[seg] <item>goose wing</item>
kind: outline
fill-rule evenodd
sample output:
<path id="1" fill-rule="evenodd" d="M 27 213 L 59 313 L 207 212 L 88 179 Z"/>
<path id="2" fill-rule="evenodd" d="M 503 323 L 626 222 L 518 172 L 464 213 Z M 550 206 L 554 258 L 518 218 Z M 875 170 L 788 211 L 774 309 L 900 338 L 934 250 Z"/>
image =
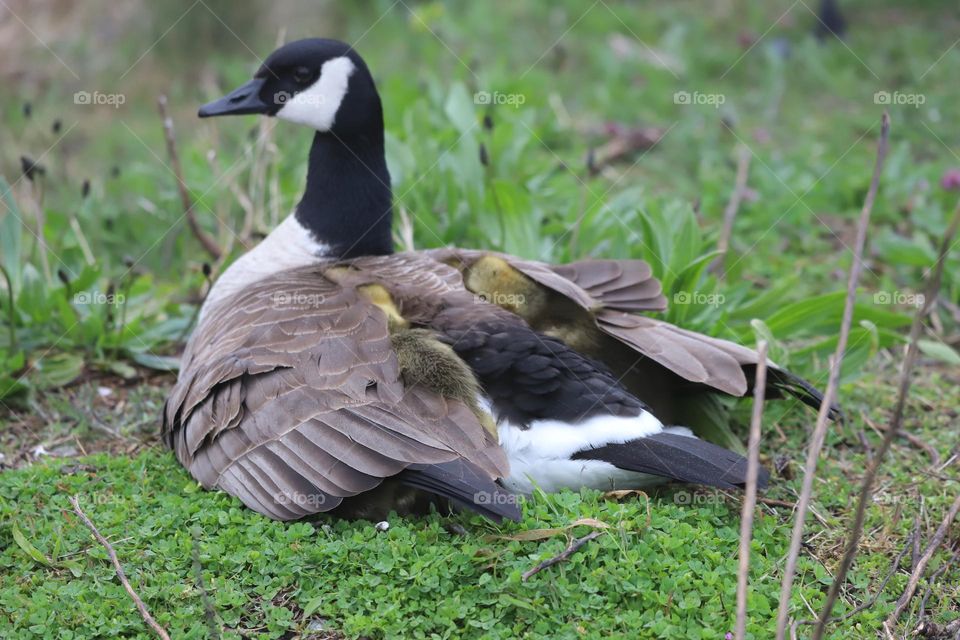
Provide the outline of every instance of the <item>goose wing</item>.
<path id="1" fill-rule="evenodd" d="M 278 520 L 290 520 L 336 508 L 343 499 L 371 490 L 390 477 L 469 503 L 472 492 L 497 492 L 494 479 L 508 474 L 508 464 L 495 439 L 463 402 L 447 398 L 419 385 L 405 385 L 392 343 L 386 314 L 352 287 L 328 280 L 320 266 L 284 272 L 260 281 L 208 311 L 187 346 L 179 379 L 164 409 L 164 438 L 184 466 L 207 488 L 217 487 L 240 498 L 250 508 Z M 517 516 L 515 505 L 509 500 L 489 500 L 478 509 L 495 518 Z"/>
<path id="2" fill-rule="evenodd" d="M 473 289 L 495 287 L 530 292 L 529 284 L 547 290 L 552 298 L 548 303 L 534 304 L 510 308 L 524 317 L 534 328 L 565 339 L 569 335 L 581 335 L 585 325 L 600 336 L 611 338 L 637 355 L 647 358 L 684 381 L 735 396 L 742 396 L 750 391 L 758 356 L 756 351 L 729 341 L 682 329 L 662 320 L 636 314 L 666 310 L 667 302 L 649 264 L 641 260 L 584 260 L 562 265 L 554 265 L 487 251 L 446 248 L 424 252 L 461 270 L 467 287 Z M 772 364 L 768 376 L 768 397 L 779 397 L 785 392 L 816 408 L 820 405 L 822 394 L 806 381 Z M 615 354 L 592 337 L 584 341 L 583 349 L 602 361 L 622 358 L 622 353 Z M 558 299 L 575 308 L 575 314 L 563 311 Z M 507 298 L 496 293 L 484 292 L 494 301 Z M 627 368 L 638 363 L 634 357 L 627 359 Z M 496 271 L 514 270 L 514 278 Z M 833 408 L 831 417 L 840 417 L 839 409 Z M 567 331 L 564 322 L 574 327 L 574 332 Z M 562 317 L 557 321 L 558 308 Z"/>

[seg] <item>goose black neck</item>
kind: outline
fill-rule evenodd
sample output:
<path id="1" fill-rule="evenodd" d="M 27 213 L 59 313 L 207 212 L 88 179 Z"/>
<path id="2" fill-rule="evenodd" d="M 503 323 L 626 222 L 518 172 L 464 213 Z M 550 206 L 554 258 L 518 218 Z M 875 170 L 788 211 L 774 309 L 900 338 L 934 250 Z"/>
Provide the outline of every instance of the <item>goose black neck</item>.
<path id="1" fill-rule="evenodd" d="M 315 240 L 330 247 L 332 255 L 345 258 L 367 255 L 380 255 L 393 253 L 391 230 L 392 218 L 392 198 L 389 173 L 385 161 L 383 130 L 373 134 L 359 133 L 342 137 L 329 133 L 316 133 L 310 152 L 306 190 L 296 210 L 296 219 L 313 234 Z"/>

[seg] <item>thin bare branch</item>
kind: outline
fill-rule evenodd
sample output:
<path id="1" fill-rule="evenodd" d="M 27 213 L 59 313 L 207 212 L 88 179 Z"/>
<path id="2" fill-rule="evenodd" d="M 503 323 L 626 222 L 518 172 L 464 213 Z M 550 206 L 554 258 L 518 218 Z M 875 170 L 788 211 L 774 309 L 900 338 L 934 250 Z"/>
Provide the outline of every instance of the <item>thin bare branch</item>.
<path id="1" fill-rule="evenodd" d="M 932 467 L 936 468 L 940 465 L 942 460 L 938 451 L 931 445 L 915 435 L 905 431 L 900 431 L 899 436 L 905 439 L 912 445 L 924 451 L 930 458 Z M 861 419 L 881 437 L 890 428 L 884 425 L 879 425 L 874 422 L 863 412 L 861 412 Z"/>
<path id="2" fill-rule="evenodd" d="M 918 520 L 905 544 L 894 560 L 888 572 L 874 594 L 869 598 L 853 609 L 843 615 L 836 618 L 831 621 L 845 621 L 870 608 L 874 605 L 881 595 L 892 578 L 898 571 L 903 560 L 907 553 L 912 548 L 914 541 L 919 540 L 920 536 L 919 522 Z M 799 622 L 800 625 L 812 625 L 817 624 L 818 620 L 812 619 Z"/>
<path id="3" fill-rule="evenodd" d="M 402 205 L 398 206 L 399 222 L 397 232 L 397 239 L 403 251 L 415 251 L 414 230 L 413 222 L 406 207 Z"/>
<path id="4" fill-rule="evenodd" d="M 608 141 L 599 147 L 588 152 L 586 160 L 587 169 L 590 175 L 596 175 L 608 166 L 631 154 L 651 148 L 656 145 L 665 134 L 664 130 L 656 127 L 641 127 L 629 128 L 625 127 L 614 133 Z"/>
<path id="5" fill-rule="evenodd" d="M 77 496 L 70 496 L 69 499 L 74 511 L 81 519 L 97 540 L 106 550 L 114 567 L 115 572 L 128 594 L 133 600 L 143 619 L 162 640 L 170 640 L 169 635 L 156 621 L 148 611 L 145 604 L 132 587 L 124 572 L 117 555 L 112 546 L 100 532 L 80 507 Z"/>
<path id="6" fill-rule="evenodd" d="M 808 450 L 801 492 L 795 516 L 791 539 L 782 580 L 779 606 L 778 610 L 776 640 L 783 640 L 786 636 L 792 588 L 802 539 L 805 519 L 810 503 L 817 465 L 825 437 L 829 414 L 836 398 L 842 360 L 847 347 L 855 302 L 857 286 L 863 263 L 863 255 L 867 231 L 889 145 L 890 120 L 888 114 L 884 112 L 874 171 L 859 219 L 853 257 L 849 275 L 846 298 L 836 350 L 831 362 L 829 379 Z"/>
<path id="7" fill-rule="evenodd" d="M 919 352 L 919 341 L 923 327 L 923 320 L 930 311 L 939 292 L 945 263 L 960 221 L 960 202 L 957 203 L 952 220 L 942 240 L 938 257 L 924 294 L 924 303 L 914 316 L 909 336 L 909 345 L 900 370 L 898 395 L 891 423 L 884 433 L 884 437 L 869 466 L 862 482 L 854 518 L 843 557 L 812 635 L 813 640 L 822 638 L 841 587 L 857 553 L 864 524 L 867 505 L 871 502 L 872 487 L 880 466 L 901 429 L 904 411 L 911 384 L 911 377 Z"/>
<path id="8" fill-rule="evenodd" d="M 924 621 L 919 624 L 912 634 L 919 637 L 947 640 L 953 640 L 960 635 L 960 619 L 956 619 L 948 623 L 941 625 L 931 621 Z"/>
<path id="9" fill-rule="evenodd" d="M 795 509 L 797 505 L 793 502 L 782 500 L 770 498 L 762 497 L 758 497 L 757 500 L 758 503 L 770 506 L 778 506 L 787 508 L 791 509 Z"/>
<path id="10" fill-rule="evenodd" d="M 734 187 L 724 211 L 723 224 L 716 248 L 720 254 L 714 261 L 710 269 L 720 274 L 722 278 L 725 274 L 725 269 L 723 265 L 732 235 L 735 219 L 740 207 L 746 188 L 752 154 L 746 145 L 740 145 L 738 149 L 738 160 Z"/>
<path id="11" fill-rule="evenodd" d="M 191 231 L 207 252 L 216 260 L 220 258 L 221 252 L 215 241 L 206 233 L 197 220 L 190 195 L 184 180 L 177 150 L 173 129 L 173 122 L 167 112 L 167 96 L 161 95 L 158 99 L 158 107 L 162 120 L 167 149 L 172 169 L 177 180 L 177 185 L 185 215 Z"/>
<path id="12" fill-rule="evenodd" d="M 759 445 L 766 387 L 767 353 L 768 345 L 766 341 L 760 341 L 758 345 L 758 363 L 755 375 L 754 392 L 754 400 L 748 446 L 748 458 L 746 490 L 742 506 L 737 594 L 737 608 L 735 632 L 735 639 L 741 640 L 745 637 L 750 556 L 750 544 L 752 537 L 754 516 L 757 500 L 757 482 L 759 470 Z"/>
<path id="13" fill-rule="evenodd" d="M 576 538 L 572 540 L 564 551 L 557 555 L 542 562 L 536 566 L 528 570 L 522 574 L 522 580 L 526 581 L 532 576 L 549 567 L 566 560 L 575 553 L 583 546 L 590 541 L 602 535 L 603 531 L 594 531 L 581 538 Z"/>
<path id="14" fill-rule="evenodd" d="M 960 495 L 957 496 L 930 541 L 927 547 L 910 576 L 907 585 L 894 610 L 884 622 L 884 626 L 888 633 L 893 635 L 893 631 L 898 619 L 911 600 L 930 560 L 943 541 L 951 524 L 960 510 Z"/>
<path id="15" fill-rule="evenodd" d="M 955 543 L 953 550 L 949 558 L 938 567 L 931 575 L 927 581 L 927 586 L 919 605 L 918 619 L 923 620 L 925 614 L 927 603 L 939 578 L 950 569 L 960 553 L 960 543 Z"/>

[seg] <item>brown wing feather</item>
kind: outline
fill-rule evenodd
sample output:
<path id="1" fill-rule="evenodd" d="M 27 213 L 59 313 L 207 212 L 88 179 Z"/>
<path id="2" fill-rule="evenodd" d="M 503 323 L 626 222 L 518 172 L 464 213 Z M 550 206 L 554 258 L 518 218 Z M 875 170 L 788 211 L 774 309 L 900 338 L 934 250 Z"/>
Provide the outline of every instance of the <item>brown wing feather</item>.
<path id="1" fill-rule="evenodd" d="M 327 278 L 323 266 L 289 271 L 263 280 L 208 313 L 192 337 L 184 356 L 181 376 L 165 407 L 164 435 L 185 467 L 207 488 L 218 487 L 237 496 L 252 509 L 276 519 L 289 520 L 332 509 L 345 498 L 367 491 L 412 465 L 435 464 L 465 459 L 493 479 L 508 474 L 506 457 L 467 406 L 420 387 L 404 388 L 384 312 L 336 280 L 376 279 L 385 275 L 400 283 L 416 283 L 428 291 L 446 291 L 459 276 L 452 268 L 425 275 L 423 259 L 400 257 L 359 260 L 349 270 Z"/>
<path id="2" fill-rule="evenodd" d="M 501 253 L 446 248 L 423 252 L 437 260 L 461 269 L 469 269 L 486 256 L 496 256 L 536 283 L 566 298 L 588 313 L 599 331 L 688 381 L 708 386 L 728 394 L 742 397 L 747 391 L 750 383 L 744 370 L 756 365 L 758 356 L 755 351 L 732 342 L 685 330 L 660 320 L 634 314 L 638 312 L 662 311 L 668 306 L 661 285 L 646 262 L 639 260 L 585 260 L 563 265 L 554 265 L 521 259 Z M 771 377 L 771 382 L 796 395 L 816 407 L 820 399 L 815 389 L 779 369 L 771 368 L 783 375 Z M 536 328 L 544 328 L 537 325 L 539 317 L 530 319 Z M 592 354 L 604 360 L 604 353 Z"/>
<path id="3" fill-rule="evenodd" d="M 653 275 L 649 264 L 641 260 L 585 260 L 563 265 L 559 265 L 551 268 L 555 273 L 582 288 L 605 308 L 628 312 L 651 311 L 664 311 L 668 305 L 666 299 L 662 294 L 662 285 Z"/>
<path id="4" fill-rule="evenodd" d="M 660 282 L 653 275 L 649 264 L 641 260 L 626 259 L 622 260 L 592 259 L 557 265 L 522 259 L 502 253 L 466 249 L 444 248 L 421 252 L 439 261 L 461 267 L 468 267 L 484 256 L 494 256 L 503 259 L 511 266 L 539 284 L 571 300 L 583 308 L 589 310 L 601 307 L 629 312 L 652 311 L 663 311 L 667 306 Z"/>
<path id="5" fill-rule="evenodd" d="M 731 342 L 688 331 L 657 319 L 604 310 L 597 314 L 596 319 L 601 330 L 685 379 L 692 382 L 706 385 L 735 396 L 743 396 L 748 388 L 748 382 L 743 370 L 744 366 L 757 363 L 757 352 Z"/>

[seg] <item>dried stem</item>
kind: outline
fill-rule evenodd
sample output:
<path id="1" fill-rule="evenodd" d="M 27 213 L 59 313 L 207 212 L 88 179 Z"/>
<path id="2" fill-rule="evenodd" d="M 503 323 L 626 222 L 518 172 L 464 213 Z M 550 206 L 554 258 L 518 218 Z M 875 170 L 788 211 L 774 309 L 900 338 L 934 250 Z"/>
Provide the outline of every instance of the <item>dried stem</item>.
<path id="1" fill-rule="evenodd" d="M 889 146 L 889 131 L 890 123 L 888 114 L 884 113 L 873 176 L 863 206 L 858 224 L 852 265 L 850 269 L 845 303 L 836 350 L 832 359 L 828 384 L 819 410 L 806 461 L 802 486 L 794 521 L 794 525 L 782 580 L 779 606 L 778 610 L 776 640 L 783 640 L 786 636 L 790 599 L 803 533 L 805 519 L 811 498 L 818 460 L 824 442 L 830 409 L 833 405 L 836 397 L 842 362 L 847 346 L 860 273 L 863 265 L 863 255 L 867 230 L 881 175 Z"/>
<path id="2" fill-rule="evenodd" d="M 403 251 L 415 251 L 414 232 L 414 226 L 408 210 L 402 204 L 398 206 L 399 222 L 397 233 L 399 243 Z"/>
<path id="3" fill-rule="evenodd" d="M 30 179 L 24 187 L 30 195 L 26 200 L 33 209 L 37 230 L 35 236 L 37 241 L 36 245 L 40 256 L 44 277 L 47 282 L 52 281 L 53 277 L 49 256 L 49 248 L 46 241 L 46 219 L 43 201 L 42 175 L 35 176 L 36 183 Z"/>
<path id="4" fill-rule="evenodd" d="M 949 558 L 944 562 L 932 573 L 927 582 L 927 586 L 924 594 L 920 601 L 918 617 L 922 621 L 925 614 L 926 606 L 938 579 L 951 568 L 960 553 L 960 543 L 955 543 L 953 550 Z M 960 624 L 960 618 L 956 621 Z"/>
<path id="5" fill-rule="evenodd" d="M 583 537 L 571 540 L 567 548 L 558 555 L 548 559 L 528 570 L 522 574 L 522 580 L 527 581 L 530 577 L 551 566 L 566 560 L 575 553 L 588 542 L 600 536 L 603 532 L 599 531 L 595 531 Z"/>
<path id="6" fill-rule="evenodd" d="M 757 500 L 757 482 L 759 470 L 759 445 L 766 385 L 767 355 L 767 341 L 760 341 L 758 345 L 758 362 L 755 375 L 754 392 L 754 400 L 748 446 L 748 457 L 746 491 L 742 506 L 740 538 L 735 639 L 741 640 L 745 637 L 750 556 L 750 543 L 752 538 L 754 514 Z"/>
<path id="7" fill-rule="evenodd" d="M 723 265 L 732 235 L 735 219 L 740 207 L 746 187 L 752 155 L 746 145 L 741 145 L 738 150 L 738 160 L 734 187 L 724 211 L 723 224 L 717 246 L 719 254 L 711 266 L 711 270 L 718 271 L 722 278 L 726 273 Z"/>
<path id="8" fill-rule="evenodd" d="M 225 183 L 244 213 L 244 217 L 238 233 L 225 223 L 227 216 L 219 214 L 222 230 L 220 236 L 223 248 L 221 261 L 229 256 L 238 240 L 245 251 L 249 248 L 255 214 L 255 207 L 246 192 L 240 188 L 236 178 L 237 169 L 245 166 L 246 161 L 239 162 L 232 166 L 228 172 L 224 173 L 216 153 L 211 151 L 207 157 L 209 165 L 213 171 L 216 184 Z"/>
<path id="9" fill-rule="evenodd" d="M 952 220 L 942 240 L 938 257 L 924 294 L 924 303 L 914 316 L 909 336 L 909 345 L 900 370 L 898 395 L 890 426 L 886 429 L 882 442 L 867 470 L 860 489 L 858 502 L 845 551 L 812 635 L 813 640 L 822 638 L 841 587 L 856 555 L 864 524 L 866 509 L 871 500 L 872 487 L 879 468 L 893 443 L 900 433 L 906 401 L 911 385 L 911 377 L 919 352 L 918 344 L 923 326 L 923 319 L 930 311 L 939 291 L 946 258 L 960 222 L 960 202 L 957 203 Z"/>
<path id="10" fill-rule="evenodd" d="M 887 586 L 889 582 L 899 569 L 902 562 L 908 551 L 912 550 L 913 542 L 920 539 L 919 521 L 917 521 L 905 544 L 894 560 L 889 570 L 874 594 L 869 598 L 853 609 L 843 615 L 836 618 L 832 621 L 845 621 L 870 608 L 874 605 Z M 805 620 L 797 623 L 803 625 L 812 625 L 817 624 L 818 620 Z"/>
<path id="11" fill-rule="evenodd" d="M 221 257 L 221 252 L 215 241 L 201 227 L 196 217 L 192 201 L 183 177 L 173 130 L 173 122 L 167 112 L 167 96 L 161 95 L 158 99 L 158 107 L 162 120 L 167 149 L 172 169 L 177 180 L 178 189 L 187 222 L 193 234 L 215 261 Z"/>
<path id="12" fill-rule="evenodd" d="M 621 131 L 616 132 L 607 142 L 595 149 L 591 149 L 587 155 L 586 164 L 590 176 L 598 175 L 604 168 L 633 153 L 650 149 L 656 145 L 665 135 L 664 130 L 656 127 L 636 127 L 634 128 L 625 128 Z"/>
<path id="13" fill-rule="evenodd" d="M 901 430 L 899 436 L 908 441 L 908 443 L 924 451 L 930 458 L 932 467 L 938 467 L 942 462 L 939 452 L 931 445 L 915 435 Z M 872 429 L 881 437 L 889 427 L 875 423 L 863 412 L 861 412 L 861 419 Z M 941 298 L 938 303 L 942 302 Z"/>
<path id="14" fill-rule="evenodd" d="M 960 510 L 960 494 L 955 499 L 944 518 L 932 537 L 930 542 L 910 576 L 907 585 L 894 610 L 884 623 L 885 630 L 892 635 L 894 626 L 914 594 L 921 578 L 931 558 L 942 543 L 951 524 Z"/>
<path id="15" fill-rule="evenodd" d="M 135 603 L 143 619 L 162 640 L 170 640 L 169 635 L 155 620 L 150 614 L 142 600 L 131 586 L 121 566 L 116 553 L 112 546 L 104 537 L 80 507 L 77 496 L 70 496 L 69 499 L 74 511 L 81 519 L 97 540 L 106 550 L 114 567 L 115 571 L 123 586 Z"/>

